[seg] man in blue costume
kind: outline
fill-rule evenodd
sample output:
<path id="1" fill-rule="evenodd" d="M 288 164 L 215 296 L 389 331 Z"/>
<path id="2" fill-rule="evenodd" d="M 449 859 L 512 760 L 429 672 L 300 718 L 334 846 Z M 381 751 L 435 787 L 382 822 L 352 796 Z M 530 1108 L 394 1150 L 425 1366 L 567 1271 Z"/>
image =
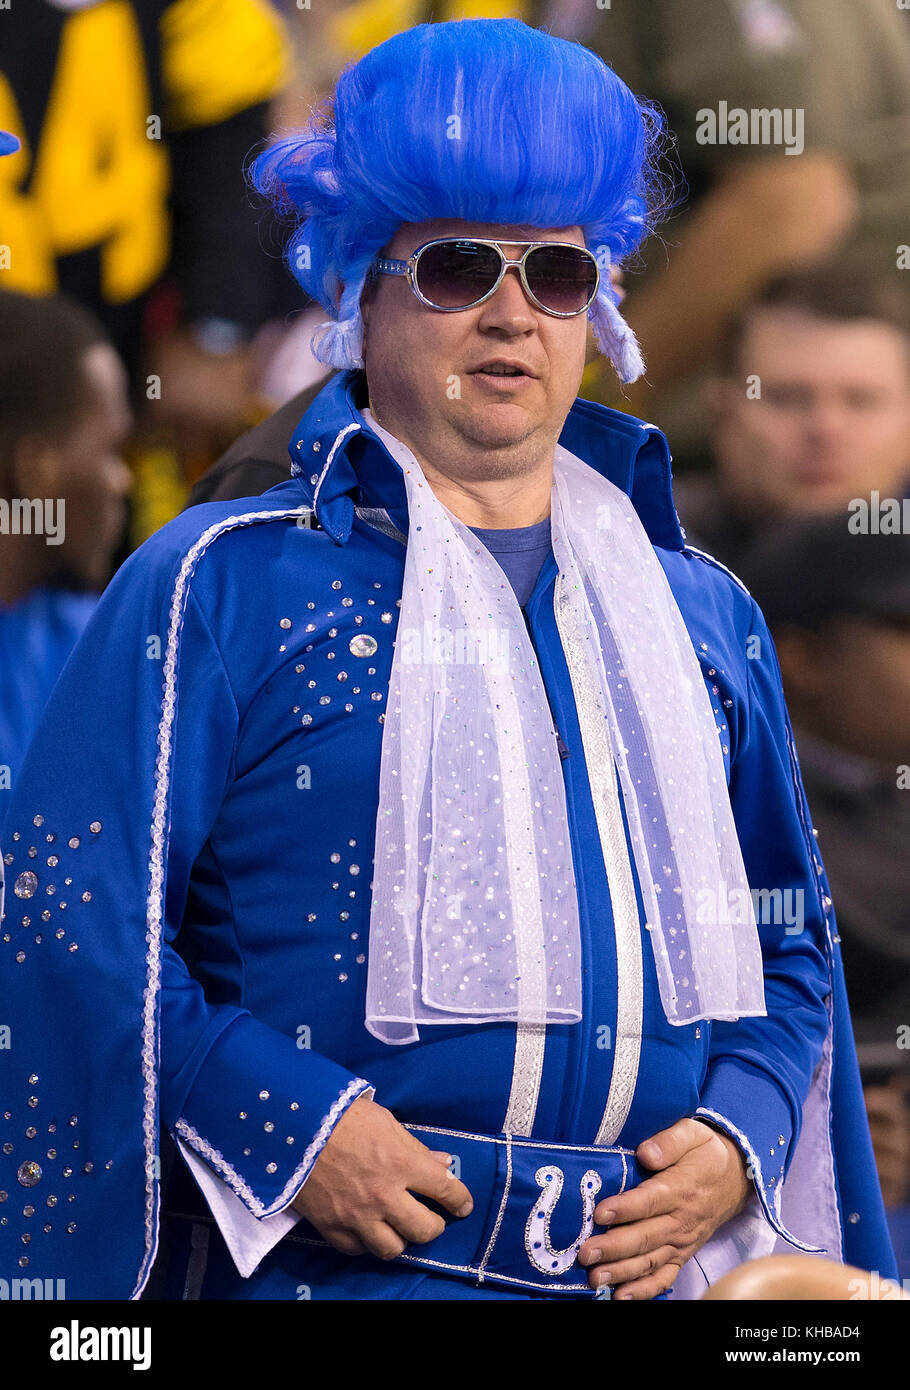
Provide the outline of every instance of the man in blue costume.
<path id="1" fill-rule="evenodd" d="M 292 477 L 262 497 L 194 507 L 154 536 L 116 575 L 54 692 L 2 827 L 7 897 L 0 950 L 3 986 L 2 1276 L 66 1276 L 67 1297 L 293 1299 L 664 1297 L 694 1297 L 732 1266 L 779 1244 L 894 1273 L 851 1042 L 834 919 L 799 777 L 771 639 L 748 592 L 718 564 L 686 546 L 673 508 L 667 443 L 655 427 L 577 399 L 588 323 L 624 381 L 642 372 L 637 345 L 618 312 L 606 269 L 636 248 L 658 208 L 656 118 L 594 54 L 510 20 L 420 26 L 381 45 L 340 78 L 332 114 L 262 155 L 256 179 L 302 220 L 288 251 L 295 273 L 331 314 L 318 349 L 341 372 L 320 392 L 291 441 Z"/>

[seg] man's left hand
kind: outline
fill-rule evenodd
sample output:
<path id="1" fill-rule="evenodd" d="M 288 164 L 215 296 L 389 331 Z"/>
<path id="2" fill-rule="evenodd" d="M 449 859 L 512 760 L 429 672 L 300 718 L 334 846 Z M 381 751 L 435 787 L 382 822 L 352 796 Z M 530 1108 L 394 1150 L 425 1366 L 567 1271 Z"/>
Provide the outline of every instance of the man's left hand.
<path id="1" fill-rule="evenodd" d="M 744 1157 L 733 1140 L 699 1121 L 687 1117 L 643 1142 L 635 1152 L 640 1165 L 656 1172 L 632 1191 L 600 1201 L 593 1214 L 596 1224 L 610 1226 L 605 1233 L 591 1235 L 578 1251 L 579 1263 L 589 1268 L 589 1284 L 593 1289 L 605 1284 L 620 1285 L 613 1298 L 649 1300 L 671 1287 L 683 1265 L 723 1224 L 741 1210 L 751 1190 Z"/>

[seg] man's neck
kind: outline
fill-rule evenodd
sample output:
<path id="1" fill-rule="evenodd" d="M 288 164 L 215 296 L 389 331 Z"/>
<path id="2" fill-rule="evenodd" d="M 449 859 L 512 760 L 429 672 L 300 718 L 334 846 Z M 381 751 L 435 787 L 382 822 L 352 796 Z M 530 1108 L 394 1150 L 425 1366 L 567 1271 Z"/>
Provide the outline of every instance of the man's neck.
<path id="1" fill-rule="evenodd" d="M 517 479 L 497 480 L 474 484 L 466 484 L 434 471 L 432 465 L 421 463 L 425 477 L 440 502 L 467 526 L 485 529 L 507 529 L 524 527 L 536 524 L 549 516 L 552 473 L 547 477 L 523 476 Z"/>
<path id="2" fill-rule="evenodd" d="M 512 529 L 533 525 L 549 517 L 553 470 L 552 457 L 548 465 L 512 477 L 475 479 L 455 478 L 439 469 L 426 457 L 426 453 L 399 432 L 383 424 L 379 427 L 405 445 L 415 456 L 429 485 L 440 502 L 466 525 L 486 529 Z M 367 407 L 366 419 L 379 426 L 374 413 Z"/>

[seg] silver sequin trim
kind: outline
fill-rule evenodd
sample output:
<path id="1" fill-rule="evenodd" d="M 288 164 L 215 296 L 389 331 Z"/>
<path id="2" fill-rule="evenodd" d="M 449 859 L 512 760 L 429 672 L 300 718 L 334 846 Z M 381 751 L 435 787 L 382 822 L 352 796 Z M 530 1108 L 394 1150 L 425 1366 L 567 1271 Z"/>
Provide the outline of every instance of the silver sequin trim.
<path id="1" fill-rule="evenodd" d="M 602 1146 L 587 1145 L 529 1139 L 519 1139 L 506 1135 L 492 1136 L 440 1127 L 417 1124 L 404 1124 L 405 1128 L 414 1133 L 427 1133 L 448 1136 L 454 1138 L 465 1138 L 478 1142 L 506 1145 L 512 1148 L 537 1149 L 545 1151 L 548 1155 L 561 1152 L 588 1153 L 599 1156 L 603 1151 Z M 635 1151 L 629 1147 L 611 1146 L 606 1148 L 606 1152 L 632 1157 Z"/>
<path id="2" fill-rule="evenodd" d="M 561 574 L 556 579 L 554 602 L 556 619 L 572 683 L 613 912 L 617 962 L 617 1016 L 613 1066 L 609 1092 L 595 1143 L 612 1144 L 623 1128 L 633 1101 L 639 1068 L 643 1006 L 643 971 L 641 927 L 616 781 L 615 766 L 606 714 L 585 656 L 583 640 L 577 634 L 571 602 Z"/>
<path id="3" fill-rule="evenodd" d="M 511 1186 L 512 1174 L 512 1146 L 511 1135 L 506 1135 L 506 1177 L 501 1201 L 492 1232 L 478 1270 L 478 1282 L 482 1282 L 485 1270 L 499 1234 Z"/>
<path id="4" fill-rule="evenodd" d="M 695 1116 L 704 1115 L 716 1122 L 730 1137 L 736 1140 L 740 1147 L 747 1156 L 753 1172 L 753 1184 L 766 1218 L 774 1230 L 789 1243 L 806 1253 L 825 1254 L 825 1249 L 802 1242 L 784 1227 L 777 1213 L 769 1202 L 765 1190 L 761 1166 L 760 1162 L 746 1135 L 741 1131 L 728 1119 L 711 1108 L 699 1107 L 695 1112 Z"/>
<path id="5" fill-rule="evenodd" d="M 546 1048 L 546 1025 L 542 1023 L 517 1023 L 511 1090 L 505 1118 L 503 1124 L 503 1131 L 510 1135 L 529 1137 L 532 1131 L 538 1102 Z"/>
<path id="6" fill-rule="evenodd" d="M 339 432 L 329 452 L 315 488 L 313 498 L 313 511 L 316 512 L 317 501 L 321 487 L 332 463 L 336 452 L 343 439 L 349 434 L 362 429 L 362 425 L 356 422 L 352 422 Z"/>
<path id="7" fill-rule="evenodd" d="M 504 1283 L 547 1293 L 556 1292 L 595 1297 L 595 1290 L 584 1284 L 565 1284 L 536 1282 L 496 1272 L 485 1277 Z M 479 1276 L 479 1266 L 469 1266 L 434 1260 L 424 1257 L 401 1255 L 394 1260 L 445 1271 L 454 1271 L 475 1276 Z M 322 1248 L 331 1248 L 326 1241 L 289 1234 L 283 1240 L 295 1244 L 305 1244 Z"/>
<path id="8" fill-rule="evenodd" d="M 701 557 L 727 574 L 737 585 L 742 590 L 751 598 L 752 596 L 746 585 L 743 582 L 736 574 L 714 556 L 709 553 L 691 545 L 686 541 L 685 550 Z"/>
<path id="9" fill-rule="evenodd" d="M 255 1216 L 265 1215 L 265 1205 L 252 1191 L 244 1179 L 223 1156 L 220 1152 L 199 1135 L 195 1129 L 180 1118 L 175 1125 L 175 1131 L 198 1153 L 205 1158 Z"/>
<path id="10" fill-rule="evenodd" d="M 335 1124 L 349 1104 L 360 1095 L 368 1091 L 372 1094 L 374 1088 L 367 1081 L 355 1077 L 340 1094 L 321 1123 L 303 1158 L 276 1199 L 267 1207 L 253 1192 L 245 1180 L 222 1154 L 198 1134 L 196 1130 L 180 1118 L 175 1125 L 176 1132 L 213 1167 L 255 1216 L 262 1217 L 273 1215 L 285 1207 L 304 1181 L 329 1137 Z"/>
<path id="11" fill-rule="evenodd" d="M 149 862 L 149 891 L 147 901 L 147 982 L 143 997 L 141 1062 L 143 1077 L 143 1127 L 146 1159 L 145 1256 L 131 1298 L 136 1298 L 145 1286 L 157 1249 L 158 1236 L 157 1207 L 158 1202 L 156 1118 L 158 1042 L 156 1024 L 157 1001 L 160 985 L 164 871 L 169 813 L 170 771 L 173 726 L 176 713 L 176 677 L 179 641 L 192 574 L 201 555 L 217 537 L 229 530 L 260 521 L 284 520 L 311 515 L 311 507 L 303 506 L 280 511 L 264 510 L 243 513 L 214 523 L 194 542 L 182 561 L 171 598 L 168 636 L 164 667 L 164 691 L 157 740 L 159 751 L 157 761 Z"/>

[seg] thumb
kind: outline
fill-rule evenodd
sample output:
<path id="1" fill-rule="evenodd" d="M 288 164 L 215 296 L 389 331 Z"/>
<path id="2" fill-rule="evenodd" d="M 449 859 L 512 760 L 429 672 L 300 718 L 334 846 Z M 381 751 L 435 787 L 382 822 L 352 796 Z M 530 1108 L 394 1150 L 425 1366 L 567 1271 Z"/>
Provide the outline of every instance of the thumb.
<path id="1" fill-rule="evenodd" d="M 679 1121 L 642 1142 L 636 1150 L 636 1157 L 646 1167 L 654 1171 L 660 1171 L 675 1164 L 690 1150 L 710 1140 L 713 1131 L 695 1120 L 686 1118 Z"/>

